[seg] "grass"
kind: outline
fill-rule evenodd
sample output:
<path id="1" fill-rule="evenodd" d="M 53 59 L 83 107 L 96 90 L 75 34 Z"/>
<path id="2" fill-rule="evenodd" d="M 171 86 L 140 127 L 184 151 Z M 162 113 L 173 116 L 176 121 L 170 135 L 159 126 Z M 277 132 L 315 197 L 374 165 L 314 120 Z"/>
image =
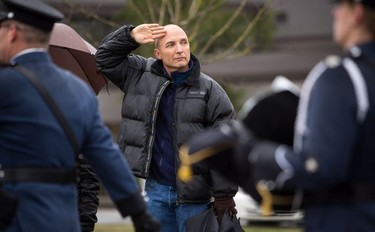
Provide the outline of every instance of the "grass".
<path id="1" fill-rule="evenodd" d="M 250 226 L 244 227 L 245 232 L 300 232 L 304 231 L 301 228 L 297 227 L 289 227 L 291 228 L 277 226 L 267 225 L 253 225 L 255 226 Z M 132 225 L 126 224 L 100 224 L 100 223 L 95 226 L 95 232 L 134 232 Z"/>

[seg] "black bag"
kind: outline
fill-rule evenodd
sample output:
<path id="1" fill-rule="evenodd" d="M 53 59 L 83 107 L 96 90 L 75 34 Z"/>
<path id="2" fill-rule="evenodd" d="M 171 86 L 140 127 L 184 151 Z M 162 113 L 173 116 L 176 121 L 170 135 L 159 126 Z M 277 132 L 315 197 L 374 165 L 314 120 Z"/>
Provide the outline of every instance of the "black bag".
<path id="1" fill-rule="evenodd" d="M 214 208 L 210 206 L 210 208 L 201 214 L 200 214 L 188 219 L 186 222 L 186 232 L 245 232 L 241 226 L 239 220 L 236 216 L 229 216 L 228 212 L 226 211 L 223 216 L 222 221 L 220 227 L 219 225 L 214 212 Z"/>
<path id="2" fill-rule="evenodd" d="M 18 201 L 17 201 L 16 197 L 13 196 L 7 193 L 0 189 L 0 231 L 4 231 L 6 227 L 10 224 L 16 213 Z"/>
<path id="3" fill-rule="evenodd" d="M 222 232 L 245 232 L 240 223 L 240 219 L 238 219 L 235 215 L 231 216 L 226 211 L 224 215 L 223 216 L 219 231 Z"/>

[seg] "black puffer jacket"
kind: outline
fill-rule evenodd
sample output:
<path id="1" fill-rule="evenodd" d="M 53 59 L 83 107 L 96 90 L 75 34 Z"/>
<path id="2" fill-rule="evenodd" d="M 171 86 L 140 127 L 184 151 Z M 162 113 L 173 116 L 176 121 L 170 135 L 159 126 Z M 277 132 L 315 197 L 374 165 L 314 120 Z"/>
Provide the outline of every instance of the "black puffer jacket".
<path id="1" fill-rule="evenodd" d="M 162 61 L 129 54 L 140 45 L 130 37 L 131 26 L 124 26 L 108 35 L 99 47 L 96 56 L 98 67 L 104 74 L 111 81 L 125 93 L 122 108 L 122 119 L 119 140 L 119 145 L 126 156 L 135 175 L 142 178 L 148 178 L 155 132 L 155 124 L 160 98 L 167 86 L 172 85 L 173 81 L 163 71 Z M 194 64 L 190 76 L 177 88 L 174 109 L 174 146 L 176 154 L 176 172 L 179 165 L 178 149 L 191 135 L 208 127 L 213 127 L 223 123 L 230 123 L 235 117 L 235 112 L 227 95 L 217 82 L 200 71 L 199 61 L 192 54 L 191 58 Z M 213 197 L 233 197 L 237 191 L 237 187 L 223 179 L 215 173 L 206 176 L 195 175 L 190 183 L 182 183 L 177 179 L 178 201 L 182 203 L 195 202 L 208 202 Z"/>

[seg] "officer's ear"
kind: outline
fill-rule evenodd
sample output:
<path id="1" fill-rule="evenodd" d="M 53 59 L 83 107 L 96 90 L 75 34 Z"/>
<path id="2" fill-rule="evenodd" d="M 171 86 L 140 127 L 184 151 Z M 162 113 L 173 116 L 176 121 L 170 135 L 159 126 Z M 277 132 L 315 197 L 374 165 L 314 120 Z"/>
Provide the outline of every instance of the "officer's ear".
<path id="1" fill-rule="evenodd" d="M 353 19 L 355 24 L 358 25 L 363 24 L 364 20 L 364 9 L 363 5 L 358 3 L 359 4 L 354 4 L 353 9 Z"/>
<path id="2" fill-rule="evenodd" d="M 9 21 L 9 22 L 2 24 L 1 27 L 5 28 L 7 31 L 7 33 L 9 41 L 14 42 L 20 35 L 18 34 L 21 30 L 19 26 L 13 21 Z"/>

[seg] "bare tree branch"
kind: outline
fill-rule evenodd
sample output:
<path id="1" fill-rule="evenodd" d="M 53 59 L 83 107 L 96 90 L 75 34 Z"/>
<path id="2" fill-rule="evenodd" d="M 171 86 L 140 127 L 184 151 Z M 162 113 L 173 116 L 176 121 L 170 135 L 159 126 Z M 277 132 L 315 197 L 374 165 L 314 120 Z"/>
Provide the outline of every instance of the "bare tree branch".
<path id="1" fill-rule="evenodd" d="M 148 9 L 151 21 L 149 22 L 157 22 L 157 18 L 154 12 L 153 3 L 152 5 L 151 0 L 146 0 L 146 4 L 149 6 Z"/>
<path id="2" fill-rule="evenodd" d="M 218 38 L 231 26 L 235 19 L 239 16 L 247 2 L 246 0 L 241 0 L 240 4 L 237 8 L 235 12 L 226 23 L 222 26 L 220 30 L 215 33 L 208 41 L 205 45 L 199 52 L 199 54 L 204 54 L 212 45 L 214 41 Z"/>
<path id="3" fill-rule="evenodd" d="M 264 6 L 258 11 L 255 17 L 251 21 L 248 25 L 244 31 L 232 45 L 232 46 L 227 49 L 217 57 L 220 59 L 227 56 L 231 53 L 236 50 L 236 49 L 248 36 L 255 26 L 260 19 L 264 14 L 266 10 L 266 7 Z"/>
<path id="4" fill-rule="evenodd" d="M 144 14 L 141 11 L 137 6 L 137 4 L 133 1 L 135 0 L 128 0 L 127 3 L 128 5 L 129 3 L 128 7 L 129 7 L 134 11 L 138 18 L 144 18 Z"/>
<path id="5" fill-rule="evenodd" d="M 68 7 L 70 9 L 71 9 L 73 14 L 76 13 L 80 13 L 83 15 L 85 15 L 85 17 L 93 19 L 105 25 L 107 25 L 111 27 L 119 27 L 119 24 L 111 20 L 109 20 L 93 12 L 97 12 L 96 11 L 91 9 L 89 11 L 88 9 L 81 6 L 77 6 L 77 4 L 69 0 L 61 0 L 61 4 L 62 3 Z M 101 5 L 99 4 L 95 7 L 98 9 L 99 9 Z"/>
<path id="6" fill-rule="evenodd" d="M 189 28 L 189 40 L 194 41 L 196 37 L 200 35 L 200 30 L 202 23 L 209 13 L 221 6 L 218 1 L 212 0 L 208 3 L 208 5 L 203 9 L 198 9 L 198 10 L 195 15 L 189 15 L 189 18 L 182 23 L 181 25 L 190 25 Z M 199 5 L 201 6 L 202 1 Z"/>
<path id="7" fill-rule="evenodd" d="M 228 60 L 237 58 L 242 57 L 249 54 L 253 50 L 253 46 L 249 46 L 240 51 L 230 53 L 230 55 L 225 56 L 221 54 L 219 54 L 203 57 L 205 58 L 200 60 L 204 60 L 201 62 L 205 64 L 216 62 L 214 61 Z"/>
<path id="8" fill-rule="evenodd" d="M 161 0 L 157 1 L 153 0 L 143 0 L 141 5 L 139 0 L 127 0 L 126 11 L 132 11 L 131 17 L 136 17 L 145 23 L 157 22 L 162 25 L 172 23 L 179 25 L 184 28 L 189 36 L 191 50 L 205 62 L 210 62 L 218 60 L 228 59 L 245 55 L 251 52 L 256 45 L 249 46 L 244 43 L 249 41 L 256 25 L 260 22 L 260 19 L 267 15 L 268 3 L 273 1 L 269 0 L 258 10 L 256 14 L 251 20 L 247 21 L 239 17 L 246 16 L 244 12 L 246 4 L 253 0 L 240 0 L 233 13 L 230 15 L 228 20 L 222 20 L 223 22 L 217 30 L 210 30 L 213 35 L 203 39 L 201 38 L 202 34 L 202 30 L 206 30 L 201 23 L 207 23 L 214 26 L 215 22 L 211 21 L 215 18 L 210 14 L 224 13 L 223 7 L 229 0 L 188 0 Z M 94 12 L 99 12 L 101 3 L 99 3 L 95 10 L 77 6 L 77 2 L 74 3 L 70 0 L 59 0 L 69 6 L 72 15 L 79 12 L 88 18 L 117 29 L 120 25 L 114 21 L 109 20 Z M 220 40 L 231 37 L 236 39 L 229 44 Z M 236 28 L 231 31 L 230 28 Z"/>
<path id="9" fill-rule="evenodd" d="M 170 16 L 170 21 L 171 23 L 175 23 L 176 25 L 176 21 L 174 20 L 175 18 L 175 13 L 172 5 L 170 0 L 169 0 L 167 5 L 168 13 Z"/>
<path id="10" fill-rule="evenodd" d="M 175 17 L 174 21 L 177 25 L 177 22 L 179 22 L 181 17 L 181 4 L 180 0 L 175 0 Z"/>
<path id="11" fill-rule="evenodd" d="M 193 0 L 191 4 L 190 5 L 188 12 L 188 19 L 194 15 L 196 15 L 198 11 L 201 4 L 202 4 L 202 0 Z"/>
<path id="12" fill-rule="evenodd" d="M 159 12 L 159 18 L 158 23 L 161 25 L 165 24 L 164 23 L 165 18 L 166 14 L 166 9 L 168 1 L 169 0 L 162 0 L 162 2 Z"/>

